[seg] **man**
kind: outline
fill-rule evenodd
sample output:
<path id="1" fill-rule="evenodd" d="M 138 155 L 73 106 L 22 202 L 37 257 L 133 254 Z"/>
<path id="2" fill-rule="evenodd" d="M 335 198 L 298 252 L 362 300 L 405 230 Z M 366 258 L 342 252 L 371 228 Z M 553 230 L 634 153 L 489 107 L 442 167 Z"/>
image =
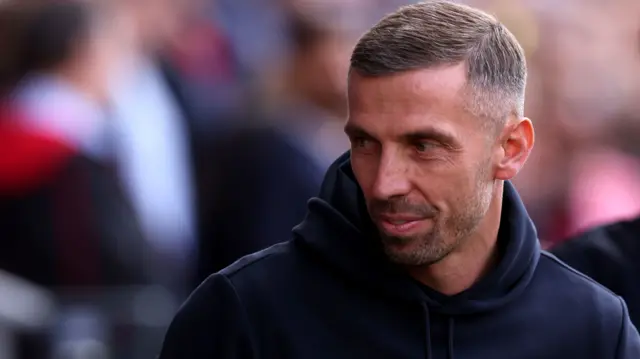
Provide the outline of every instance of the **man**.
<path id="1" fill-rule="evenodd" d="M 536 231 L 513 186 L 508 181 L 520 170 L 532 149 L 534 137 L 531 121 L 522 116 L 526 73 L 523 51 L 505 27 L 484 12 L 445 1 L 431 1 L 404 7 L 384 19 L 361 38 L 352 55 L 348 86 L 349 112 L 346 131 L 351 140 L 351 153 L 340 157 L 327 173 L 319 198 L 310 201 L 306 220 L 294 230 L 294 239 L 243 259 L 207 279 L 180 310 L 169 329 L 160 358 L 532 358 L 640 358 L 640 337 L 630 322 L 624 301 L 539 249 Z"/>
<path id="2" fill-rule="evenodd" d="M 637 237 L 640 233 L 640 217 L 634 219 L 622 221 L 595 228 L 566 241 L 551 250 L 554 254 L 574 268 L 589 276 L 623 298 L 628 303 L 630 316 L 632 321 L 636 327 L 640 325 L 640 287 L 637 280 L 640 270 L 640 244 Z"/>

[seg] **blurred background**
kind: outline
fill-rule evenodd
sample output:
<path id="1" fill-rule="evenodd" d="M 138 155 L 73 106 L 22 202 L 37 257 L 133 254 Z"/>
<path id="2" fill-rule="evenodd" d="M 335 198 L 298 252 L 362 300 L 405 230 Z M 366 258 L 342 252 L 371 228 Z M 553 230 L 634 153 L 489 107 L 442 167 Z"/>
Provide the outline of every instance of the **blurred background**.
<path id="1" fill-rule="evenodd" d="M 386 13 L 410 1 L 391 0 L 0 0 L 0 283 L 0 359 L 62 358 L 131 359 L 155 357 L 167 326 L 181 302 L 204 278 L 244 255 L 289 238 L 290 229 L 304 218 L 307 199 L 315 195 L 327 166 L 349 146 L 341 128 L 345 115 L 345 89 L 350 51 L 360 35 Z M 537 226 L 545 248 L 591 226 L 640 215 L 640 120 L 640 3 L 636 0 L 496 0 L 464 1 L 493 13 L 510 28 L 525 48 L 530 69 L 526 113 L 534 122 L 537 136 L 534 154 L 515 182 Z"/>

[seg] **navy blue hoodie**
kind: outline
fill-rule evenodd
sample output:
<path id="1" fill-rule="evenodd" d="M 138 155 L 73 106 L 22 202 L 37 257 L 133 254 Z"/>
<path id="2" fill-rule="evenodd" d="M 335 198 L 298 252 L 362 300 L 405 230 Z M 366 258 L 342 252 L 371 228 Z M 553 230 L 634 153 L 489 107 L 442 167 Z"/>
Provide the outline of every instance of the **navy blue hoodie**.
<path id="1" fill-rule="evenodd" d="M 540 250 L 535 229 L 513 186 L 506 182 L 502 217 L 498 240 L 501 257 L 495 269 L 471 288 L 459 294 L 447 297 L 417 283 L 386 259 L 377 240 L 365 208 L 362 195 L 351 170 L 348 154 L 344 154 L 329 170 L 319 197 L 310 200 L 306 220 L 294 230 L 293 239 L 242 259 L 224 270 L 209 277 L 191 296 L 176 315 L 166 335 L 160 359 L 418 359 L 636 359 L 640 358 L 640 339 L 628 316 L 625 304 L 619 297 Z"/>

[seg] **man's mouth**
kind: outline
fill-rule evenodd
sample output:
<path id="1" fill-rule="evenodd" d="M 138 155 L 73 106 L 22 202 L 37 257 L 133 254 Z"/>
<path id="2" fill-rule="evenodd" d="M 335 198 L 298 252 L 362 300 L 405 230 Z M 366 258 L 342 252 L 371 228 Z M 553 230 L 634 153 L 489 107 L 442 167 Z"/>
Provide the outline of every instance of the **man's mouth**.
<path id="1" fill-rule="evenodd" d="M 391 235 L 399 235 L 397 236 L 405 235 L 410 232 L 414 230 L 422 224 L 426 218 L 414 216 L 387 215 L 383 215 L 378 217 L 378 222 L 381 228 L 386 234 Z"/>

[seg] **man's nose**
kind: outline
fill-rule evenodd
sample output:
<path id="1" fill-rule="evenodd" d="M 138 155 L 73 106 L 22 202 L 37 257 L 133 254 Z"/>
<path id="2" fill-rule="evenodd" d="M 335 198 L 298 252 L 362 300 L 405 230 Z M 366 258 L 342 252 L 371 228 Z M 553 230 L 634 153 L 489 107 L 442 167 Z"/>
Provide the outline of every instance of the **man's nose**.
<path id="1" fill-rule="evenodd" d="M 388 156 L 383 156 L 378 169 L 374 185 L 373 192 L 374 196 L 379 199 L 385 200 L 392 197 L 399 196 L 406 196 L 410 191 L 410 182 L 408 179 L 408 169 L 402 160 Z"/>

